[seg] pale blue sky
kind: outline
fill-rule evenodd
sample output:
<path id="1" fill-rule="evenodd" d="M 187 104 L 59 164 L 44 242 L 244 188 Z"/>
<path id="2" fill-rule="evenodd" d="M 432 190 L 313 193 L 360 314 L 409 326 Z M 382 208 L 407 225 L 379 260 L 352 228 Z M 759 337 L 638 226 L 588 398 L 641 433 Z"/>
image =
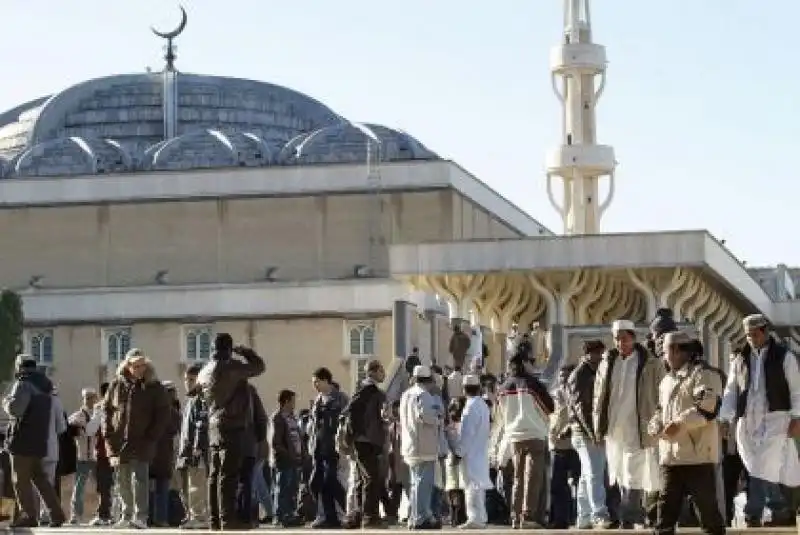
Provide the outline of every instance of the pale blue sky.
<path id="1" fill-rule="evenodd" d="M 190 23 L 178 42 L 178 67 L 182 71 L 250 78 L 284 85 L 311 95 L 352 120 L 371 121 L 405 129 L 441 155 L 453 159 L 559 233 L 562 221 L 547 202 L 543 169 L 545 151 L 559 141 L 560 113 L 549 79 L 548 51 L 561 38 L 561 0 L 497 0 L 490 2 L 455 0 L 304 0 L 185 0 Z M 790 164 L 800 151 L 800 79 L 794 23 L 800 19 L 800 2 L 792 0 L 602 0 L 592 4 L 596 41 L 608 47 L 608 86 L 599 106 L 598 138 L 616 148 L 619 166 L 615 201 L 603 219 L 604 232 L 705 228 L 726 240 L 733 252 L 753 265 L 800 262 L 798 164 Z M 176 4 L 168 0 L 104 1 L 2 0 L 0 109 L 46 94 L 87 78 L 161 67 L 161 44 L 148 31 L 150 23 L 169 29 L 178 19 Z"/>

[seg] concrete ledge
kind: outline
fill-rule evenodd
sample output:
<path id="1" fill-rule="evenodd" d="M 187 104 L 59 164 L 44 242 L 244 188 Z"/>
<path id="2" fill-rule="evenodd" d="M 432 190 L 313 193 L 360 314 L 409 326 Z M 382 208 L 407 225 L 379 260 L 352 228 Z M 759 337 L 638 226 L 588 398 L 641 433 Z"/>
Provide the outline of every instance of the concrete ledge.
<path id="1" fill-rule="evenodd" d="M 329 281 L 304 284 L 267 283 L 234 285 L 154 286 L 131 288 L 102 288 L 63 290 L 35 290 L 22 293 L 26 323 L 33 325 L 49 324 L 129 322 L 147 320 L 169 320 L 195 318 L 234 318 L 249 317 L 327 315 L 390 313 L 395 300 L 408 299 L 408 288 L 404 283 L 383 279 L 373 280 Z"/>
<path id="2" fill-rule="evenodd" d="M 602 269 L 696 267 L 710 270 L 718 279 L 757 309 L 773 319 L 773 302 L 770 297 L 728 250 L 705 230 L 686 231 L 545 237 L 535 239 L 479 240 L 460 242 L 442 242 L 407 245 L 395 245 L 390 248 L 390 268 L 392 275 L 398 277 L 427 274 L 491 272 L 496 271 L 548 271 L 590 268 Z"/>
<path id="3" fill-rule="evenodd" d="M 791 301 L 778 302 L 773 305 L 773 321 L 776 325 L 795 326 L 800 326 L 800 300 L 795 300 Z"/>

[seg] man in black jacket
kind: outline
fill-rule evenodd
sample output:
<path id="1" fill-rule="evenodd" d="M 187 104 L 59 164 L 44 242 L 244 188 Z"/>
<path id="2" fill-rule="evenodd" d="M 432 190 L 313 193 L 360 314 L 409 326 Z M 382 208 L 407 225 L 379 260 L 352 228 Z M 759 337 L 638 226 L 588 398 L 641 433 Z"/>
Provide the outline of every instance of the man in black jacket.
<path id="1" fill-rule="evenodd" d="M 605 529 L 610 527 L 609 512 L 607 507 L 605 479 L 606 463 L 606 454 L 602 443 L 597 441 L 594 431 L 592 415 L 596 371 L 605 350 L 605 344 L 599 340 L 591 340 L 584 343 L 585 355 L 567 379 L 566 392 L 570 415 L 570 422 L 572 443 L 580 461 L 580 474 L 577 507 L 578 512 L 577 525 L 578 529 L 590 529 L 594 527 Z"/>
<path id="2" fill-rule="evenodd" d="M 357 508 L 346 520 L 344 527 L 354 529 L 359 527 L 368 528 L 383 527 L 379 513 L 379 501 L 381 494 L 382 484 L 379 460 L 386 442 L 386 433 L 383 412 L 386 401 L 386 396 L 379 386 L 385 379 L 385 371 L 379 360 L 371 360 L 367 366 L 367 377 L 354 394 L 346 411 L 350 416 L 354 441 L 354 459 L 357 470 L 357 478 L 355 484 L 355 492 Z"/>
<path id="3" fill-rule="evenodd" d="M 246 456 L 246 437 L 253 424 L 252 409 L 252 396 L 246 380 L 264 373 L 265 361 L 251 349 L 241 346 L 234 347 L 231 334 L 221 333 L 216 336 L 211 362 L 202 369 L 198 377 L 198 382 L 208 403 L 209 417 L 209 442 L 211 450 L 211 470 L 209 476 L 209 497 L 210 527 L 214 529 L 233 530 L 250 528 L 240 521 L 237 514 L 237 492 L 240 476 Z M 244 361 L 232 358 L 234 354 L 243 357 Z"/>
<path id="4" fill-rule="evenodd" d="M 35 487 L 49 511 L 50 527 L 59 527 L 65 522 L 65 516 L 54 488 L 43 468 L 42 459 L 47 456 L 48 437 L 51 431 L 51 410 L 53 384 L 45 375 L 38 371 L 36 362 L 30 355 L 19 355 L 16 362 L 17 371 L 14 382 L 8 394 L 3 400 L 3 408 L 12 418 L 7 444 L 7 448 L 11 455 L 14 492 L 22 515 L 12 521 L 12 528 L 29 528 L 38 526 L 38 498 L 34 492 Z"/>

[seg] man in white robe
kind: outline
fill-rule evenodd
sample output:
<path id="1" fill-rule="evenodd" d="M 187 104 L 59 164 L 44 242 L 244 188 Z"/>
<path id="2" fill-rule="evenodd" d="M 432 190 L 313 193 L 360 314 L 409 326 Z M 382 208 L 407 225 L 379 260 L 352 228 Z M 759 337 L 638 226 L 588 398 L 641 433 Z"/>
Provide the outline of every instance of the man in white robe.
<path id="1" fill-rule="evenodd" d="M 745 317 L 743 324 L 748 343 L 731 364 L 719 419 L 726 424 L 738 417 L 735 434 L 737 446 L 743 463 L 750 476 L 745 514 L 745 521 L 748 527 L 761 527 L 764 508 L 767 504 L 772 511 L 773 525 L 791 524 L 794 514 L 782 495 L 780 485 L 792 487 L 800 486 L 800 458 L 793 438 L 800 436 L 800 371 L 797 358 L 788 349 L 769 333 L 767 320 L 761 313 Z"/>
<path id="2" fill-rule="evenodd" d="M 662 362 L 636 341 L 634 322 L 627 320 L 618 320 L 611 325 L 616 347 L 606 352 L 597 368 L 594 391 L 594 418 L 595 440 L 599 443 L 605 443 L 610 484 L 619 486 L 621 498 L 618 514 L 621 527 L 628 528 L 644 525 L 646 519 L 651 526 L 656 521 L 657 493 L 661 485 L 658 461 L 657 441 L 647 433 L 647 427 L 658 406 L 658 391 L 660 383 L 666 372 Z"/>
<path id="3" fill-rule="evenodd" d="M 486 507 L 486 491 L 492 488 L 489 469 L 490 417 L 489 408 L 481 396 L 481 388 L 480 377 L 473 375 L 464 376 L 464 390 L 467 400 L 462 414 L 461 429 L 461 472 L 464 485 L 467 522 L 461 525 L 461 529 L 477 529 L 484 528 L 488 521 Z"/>

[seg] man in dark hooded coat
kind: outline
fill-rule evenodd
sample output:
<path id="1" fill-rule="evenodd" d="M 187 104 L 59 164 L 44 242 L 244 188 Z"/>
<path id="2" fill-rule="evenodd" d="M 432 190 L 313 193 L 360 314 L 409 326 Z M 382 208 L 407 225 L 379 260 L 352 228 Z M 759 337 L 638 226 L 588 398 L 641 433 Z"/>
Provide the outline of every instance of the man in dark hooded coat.
<path id="1" fill-rule="evenodd" d="M 247 380 L 262 374 L 265 370 L 265 361 L 251 349 L 241 346 L 235 346 L 229 333 L 221 333 L 216 336 L 211 361 L 199 373 L 198 382 L 208 403 L 209 421 L 209 441 L 211 452 L 211 468 L 209 476 L 209 492 L 208 499 L 211 529 L 235 530 L 251 528 L 250 524 L 242 522 L 237 513 L 237 493 L 241 471 L 248 453 L 247 446 L 253 423 L 252 395 Z M 235 353 L 243 360 L 232 358 Z"/>

